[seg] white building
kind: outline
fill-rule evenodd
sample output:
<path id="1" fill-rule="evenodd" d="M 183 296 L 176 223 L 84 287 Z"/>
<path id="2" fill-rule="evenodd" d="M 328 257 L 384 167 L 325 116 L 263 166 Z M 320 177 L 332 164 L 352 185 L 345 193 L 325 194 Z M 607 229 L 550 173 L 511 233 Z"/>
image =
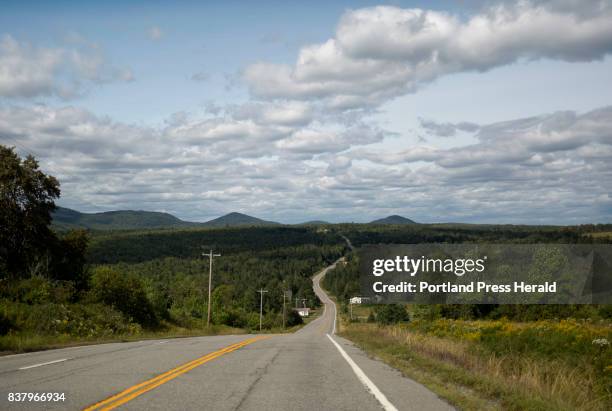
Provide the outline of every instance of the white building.
<path id="1" fill-rule="evenodd" d="M 309 316 L 310 308 L 297 308 L 295 309 L 301 317 L 307 317 Z"/>

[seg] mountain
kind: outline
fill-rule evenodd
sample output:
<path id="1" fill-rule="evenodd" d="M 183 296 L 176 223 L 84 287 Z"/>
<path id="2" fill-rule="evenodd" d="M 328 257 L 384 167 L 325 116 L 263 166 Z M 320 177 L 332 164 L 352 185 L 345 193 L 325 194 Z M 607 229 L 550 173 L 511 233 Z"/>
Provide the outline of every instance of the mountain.
<path id="1" fill-rule="evenodd" d="M 231 213 L 204 223 L 191 222 L 182 220 L 168 213 L 144 211 L 123 210 L 95 213 L 84 213 L 67 208 L 60 207 L 52 214 L 53 225 L 60 229 L 83 228 L 99 230 L 144 229 L 196 227 L 222 227 L 278 225 L 279 223 L 264 220 L 236 212 Z"/>
<path id="2" fill-rule="evenodd" d="M 328 225 L 332 224 L 326 221 L 318 220 L 311 220 L 313 221 L 309 221 L 297 224 L 295 225 L 304 226 L 310 226 L 324 225 Z"/>
<path id="3" fill-rule="evenodd" d="M 244 214 L 236 212 L 232 212 L 223 216 L 209 221 L 202 224 L 203 226 L 210 227 L 224 227 L 247 226 L 258 226 L 279 225 L 279 223 L 264 220 Z"/>
<path id="4" fill-rule="evenodd" d="M 372 221 L 368 224 L 389 225 L 398 225 L 417 224 L 416 222 L 407 218 L 397 215 L 392 215 L 385 218 L 380 219 Z"/>
<path id="5" fill-rule="evenodd" d="M 187 222 L 179 219 L 171 214 L 159 212 L 124 210 L 95 213 L 82 213 L 78 211 L 62 207 L 58 207 L 56 211 L 52 214 L 53 222 L 56 227 L 65 229 L 76 228 L 84 228 L 101 230 L 110 229 L 146 229 L 196 226 L 200 223 Z"/>

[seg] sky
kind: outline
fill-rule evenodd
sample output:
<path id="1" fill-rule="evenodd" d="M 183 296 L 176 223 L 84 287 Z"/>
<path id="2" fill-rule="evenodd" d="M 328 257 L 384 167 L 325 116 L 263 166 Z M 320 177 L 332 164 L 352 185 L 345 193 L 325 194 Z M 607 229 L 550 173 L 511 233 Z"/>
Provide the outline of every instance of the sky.
<path id="1" fill-rule="evenodd" d="M 612 0 L 533 0 L 529 1 L 373 1 L 147 2 L 56 2 L 0 1 L 0 144 L 14 146 L 21 155 L 34 154 L 43 170 L 59 178 L 62 192 L 58 205 L 86 212 L 130 209 L 168 212 L 188 221 L 204 221 L 234 211 L 291 224 L 311 220 L 364 222 L 396 213 L 420 222 L 543 224 L 612 223 Z"/>

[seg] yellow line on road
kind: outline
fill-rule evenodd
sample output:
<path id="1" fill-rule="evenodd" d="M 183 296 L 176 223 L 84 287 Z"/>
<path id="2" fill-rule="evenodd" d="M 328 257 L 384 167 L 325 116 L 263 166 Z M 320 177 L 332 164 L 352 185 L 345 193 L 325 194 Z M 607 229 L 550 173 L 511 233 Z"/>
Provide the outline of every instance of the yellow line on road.
<path id="1" fill-rule="evenodd" d="M 271 336 L 257 336 L 234 344 L 214 352 L 210 353 L 180 366 L 176 367 L 153 378 L 128 388 L 123 391 L 104 400 L 85 408 L 84 411 L 90 411 L 97 410 L 104 411 L 111 410 L 173 379 L 203 364 L 230 352 L 263 339 L 269 338 Z"/>

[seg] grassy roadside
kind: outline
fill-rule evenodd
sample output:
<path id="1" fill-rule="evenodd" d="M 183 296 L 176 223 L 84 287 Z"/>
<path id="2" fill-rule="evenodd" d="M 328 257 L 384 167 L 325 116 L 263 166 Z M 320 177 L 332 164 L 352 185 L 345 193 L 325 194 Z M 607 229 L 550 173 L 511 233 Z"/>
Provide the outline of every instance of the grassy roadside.
<path id="1" fill-rule="evenodd" d="M 216 335 L 241 334 L 246 333 L 246 330 L 232 327 L 215 325 L 207 329 L 189 329 L 177 327 L 162 331 L 151 331 L 132 334 L 122 334 L 113 336 L 101 337 L 77 337 L 65 334 L 55 335 L 16 334 L 0 336 L 0 356 L 20 353 L 79 346 L 123 342 L 137 341 L 151 339 L 179 338 Z"/>
<path id="2" fill-rule="evenodd" d="M 236 328 L 223 325 L 213 325 L 209 328 L 201 328 L 193 329 L 172 326 L 160 331 L 144 331 L 131 334 L 123 334 L 101 337 L 77 337 L 67 334 L 51 335 L 29 334 L 20 333 L 0 336 L 0 356 L 29 352 L 71 347 L 110 343 L 138 341 L 152 339 L 162 339 L 222 335 L 258 334 L 260 330 L 249 330 L 242 328 Z M 316 319 L 321 315 L 323 309 L 311 310 L 312 315 L 304 320 L 304 323 L 284 329 L 276 327 L 262 330 L 261 334 L 273 334 L 292 333 L 297 331 Z"/>
<path id="3" fill-rule="evenodd" d="M 446 321 L 435 329 L 417 324 L 397 326 L 380 326 L 375 324 L 350 322 L 345 319 L 341 322 L 340 335 L 351 340 L 368 353 L 380 359 L 409 377 L 420 382 L 459 408 L 469 410 L 497 409 L 520 410 L 610 410 L 610 383 L 612 371 L 609 346 L 602 348 L 592 347 L 592 336 L 610 335 L 609 325 L 600 326 L 563 323 L 553 327 L 546 325 L 523 326 L 513 323 L 506 325 Z"/>

